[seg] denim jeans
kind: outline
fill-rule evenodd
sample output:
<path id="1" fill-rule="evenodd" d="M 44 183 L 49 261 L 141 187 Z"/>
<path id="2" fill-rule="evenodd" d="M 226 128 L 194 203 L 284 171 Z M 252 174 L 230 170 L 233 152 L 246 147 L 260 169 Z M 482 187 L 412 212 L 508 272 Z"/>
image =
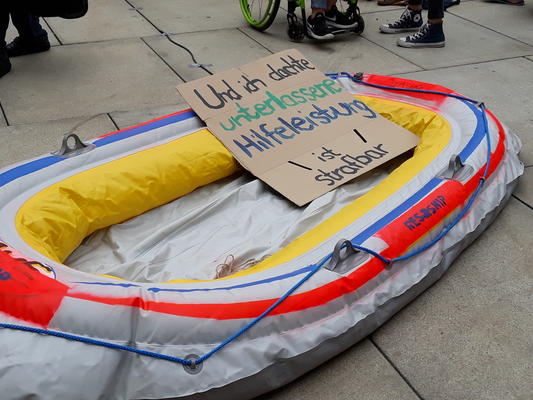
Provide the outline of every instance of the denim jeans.
<path id="1" fill-rule="evenodd" d="M 316 9 L 326 9 L 327 7 L 327 1 L 329 0 L 312 0 L 311 3 L 311 8 Z"/>

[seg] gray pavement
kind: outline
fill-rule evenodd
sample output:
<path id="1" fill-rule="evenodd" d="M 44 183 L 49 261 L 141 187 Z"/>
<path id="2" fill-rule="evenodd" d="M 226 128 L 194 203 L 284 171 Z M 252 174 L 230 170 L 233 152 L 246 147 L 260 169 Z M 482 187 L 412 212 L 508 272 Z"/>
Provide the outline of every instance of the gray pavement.
<path id="1" fill-rule="evenodd" d="M 533 237 L 531 230 L 533 221 L 533 0 L 526 0 L 526 7 L 513 7 L 474 0 L 467 0 L 449 10 L 445 17 L 446 47 L 442 49 L 403 49 L 395 46 L 396 35 L 378 34 L 377 26 L 402 12 L 399 7 L 378 7 L 375 2 L 361 1 L 360 6 L 366 22 L 366 29 L 362 36 L 346 36 L 327 43 L 291 43 L 286 36 L 285 14 L 281 9 L 275 24 L 264 34 L 248 28 L 241 17 L 237 0 L 90 0 L 90 13 L 84 19 L 71 21 L 49 18 L 46 23 L 53 46 L 50 52 L 13 59 L 13 72 L 0 79 L 0 138 L 4 143 L 0 155 L 0 167 L 58 148 L 63 133 L 80 124 L 76 131 L 85 139 L 167 114 L 184 107 L 184 102 L 175 89 L 176 84 L 205 76 L 205 71 L 188 66 L 193 62 L 186 51 L 173 44 L 159 32 L 173 33 L 172 39 L 190 48 L 199 62 L 213 65 L 210 70 L 217 72 L 287 48 L 295 47 L 311 58 L 324 72 L 361 71 L 393 75 L 442 84 L 485 102 L 523 141 L 522 159 L 528 167 L 508 205 L 490 228 L 461 255 L 444 277 L 367 339 L 288 386 L 262 397 L 266 399 L 533 399 Z M 10 28 L 8 40 L 17 34 Z"/>

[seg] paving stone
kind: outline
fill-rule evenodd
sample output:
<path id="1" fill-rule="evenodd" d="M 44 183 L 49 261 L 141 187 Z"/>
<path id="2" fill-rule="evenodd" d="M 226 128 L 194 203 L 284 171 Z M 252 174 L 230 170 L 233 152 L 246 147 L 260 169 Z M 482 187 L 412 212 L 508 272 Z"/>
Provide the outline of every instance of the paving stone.
<path id="1" fill-rule="evenodd" d="M 41 18 L 40 22 L 43 28 L 44 29 L 48 32 L 48 36 L 51 46 L 57 46 L 60 44 L 50 28 Z M 6 42 L 8 43 L 18 36 L 18 33 L 12 23 L 10 23 L 6 32 Z"/>
<path id="2" fill-rule="evenodd" d="M 58 121 L 41 122 L 30 124 L 8 126 L 0 128 L 0 139 L 4 145 L 0 148 L 0 168 L 4 167 L 11 164 L 54 151 L 60 148 L 64 134 L 73 131 L 83 140 L 88 140 L 106 133 L 116 130 L 112 122 L 106 114 L 103 114 L 91 117 L 67 119 Z"/>
<path id="3" fill-rule="evenodd" d="M 183 34 L 170 37 L 175 41 L 191 49 L 199 63 L 214 64 L 206 68 L 215 73 L 223 71 L 233 67 L 239 66 L 271 54 L 269 51 L 237 29 L 225 29 L 223 30 Z M 207 76 L 206 72 L 199 68 L 191 68 L 190 65 L 193 61 L 188 53 L 174 44 L 163 36 L 142 38 L 147 44 L 163 58 L 184 80 L 189 81 Z"/>
<path id="4" fill-rule="evenodd" d="M 533 250 L 531 232 L 533 221 L 533 211 L 512 197 L 509 203 L 490 228 L 460 256 L 444 277 L 394 317 L 373 335 L 375 341 L 424 399 L 473 400 L 530 399 L 533 392 L 533 321 L 531 314 L 533 303 Z"/>
<path id="5" fill-rule="evenodd" d="M 498 33 L 470 22 L 446 12 L 444 23 L 444 29 L 446 37 L 446 48 L 431 48 L 417 49 L 401 48 L 396 45 L 396 39 L 407 34 L 383 34 L 378 31 L 379 25 L 393 21 L 399 17 L 401 10 L 396 11 L 384 12 L 365 15 L 366 21 L 365 37 L 413 63 L 427 69 L 481 62 L 532 54 L 533 47 L 502 35 Z M 428 14 L 424 11 L 424 21 Z"/>
<path id="6" fill-rule="evenodd" d="M 81 44 L 55 47 L 49 52 L 13 59 L 13 71 L 0 80 L 0 100 L 6 113 L 7 118 L 12 124 L 61 119 L 121 110 L 148 108 L 182 101 L 175 87 L 180 81 L 177 77 L 141 39 L 102 42 L 101 43 Z"/>
<path id="7" fill-rule="evenodd" d="M 186 109 L 190 108 L 187 103 L 183 102 L 178 104 L 162 106 L 154 108 L 126 111 L 119 111 L 111 113 L 110 115 L 114 122 L 120 129 L 124 129 L 133 126 L 164 116 Z"/>
<path id="8" fill-rule="evenodd" d="M 533 91 L 533 63 L 524 58 L 517 58 L 465 66 L 418 72 L 410 74 L 401 74 L 402 77 L 428 82 L 438 83 L 456 90 L 461 93 L 472 98 L 484 101 L 488 108 L 515 133 L 519 135 L 523 144 L 520 156 L 525 165 L 533 165 L 533 99 L 531 95 Z"/>
<path id="9" fill-rule="evenodd" d="M 533 14 L 533 3 L 526 0 L 524 7 L 512 7 L 502 4 L 495 4 L 484 1 L 475 0 L 465 3 L 458 7 L 449 8 L 451 13 L 484 26 L 490 29 L 527 43 L 533 46 L 533 36 L 531 22 L 531 18 Z"/>
<path id="10" fill-rule="evenodd" d="M 169 33 L 177 33 L 206 31 L 245 26 L 246 22 L 241 12 L 238 0 L 197 0 L 193 1 L 187 0 L 134 0 L 130 2 L 137 7 L 142 7 L 141 13 L 160 29 Z M 284 18 L 283 13 L 279 13 L 277 18 Z"/>
<path id="11" fill-rule="evenodd" d="M 369 340 L 364 340 L 334 359 L 326 363 L 290 384 L 266 395 L 260 397 L 256 400 L 279 400 L 290 399 L 307 400 L 324 399 L 347 400 L 362 399 L 369 400 L 410 399 L 414 400 L 418 398 L 405 382 Z"/>
<path id="12" fill-rule="evenodd" d="M 264 46 L 273 52 L 281 51 L 291 47 L 298 49 L 312 61 L 324 72 L 338 72 L 342 71 L 357 72 L 361 71 L 385 74 L 393 74 L 403 72 L 420 70 L 417 66 L 404 60 L 388 51 L 370 42 L 363 37 L 353 34 L 341 35 L 332 40 L 319 43 L 309 40 L 305 40 L 300 43 L 288 43 L 286 32 L 286 23 L 275 24 L 265 33 L 258 32 L 248 28 L 242 30 Z"/>
<path id="13" fill-rule="evenodd" d="M 47 21 L 60 40 L 65 44 L 137 37 L 156 34 L 157 30 L 144 19 L 140 14 L 135 11 L 123 0 L 92 0 L 88 12 L 83 18 L 71 20 L 59 18 L 47 18 Z"/>
<path id="14" fill-rule="evenodd" d="M 525 168 L 524 174 L 520 179 L 519 183 L 514 193 L 515 196 L 527 204 L 533 209 L 533 166 Z"/>
<path id="15" fill-rule="evenodd" d="M 4 117 L 3 113 L 0 110 L 0 127 L 2 127 L 7 126 L 7 122 Z"/>

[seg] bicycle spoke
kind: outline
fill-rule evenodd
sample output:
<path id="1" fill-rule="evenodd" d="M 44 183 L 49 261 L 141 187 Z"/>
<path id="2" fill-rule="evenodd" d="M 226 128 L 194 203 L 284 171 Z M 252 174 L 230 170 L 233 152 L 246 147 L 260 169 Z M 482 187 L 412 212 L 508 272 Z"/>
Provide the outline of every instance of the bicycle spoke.
<path id="1" fill-rule="evenodd" d="M 256 29 L 262 31 L 268 28 L 272 23 L 279 8 L 280 0 L 240 0 L 241 9 L 245 18 L 250 25 Z"/>

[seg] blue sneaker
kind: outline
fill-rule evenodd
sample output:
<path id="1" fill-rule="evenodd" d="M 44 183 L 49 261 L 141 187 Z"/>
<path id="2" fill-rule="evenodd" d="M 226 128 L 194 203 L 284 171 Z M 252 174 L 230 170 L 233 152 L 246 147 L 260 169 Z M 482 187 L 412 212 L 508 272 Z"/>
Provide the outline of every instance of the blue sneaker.
<path id="1" fill-rule="evenodd" d="M 401 15 L 398 20 L 392 23 L 384 24 L 379 27 L 380 32 L 385 33 L 398 33 L 412 31 L 417 31 L 423 26 L 422 15 L 421 10 L 412 10 L 407 7 Z"/>
<path id="2" fill-rule="evenodd" d="M 442 23 L 430 23 L 428 22 L 416 33 L 412 35 L 398 39 L 397 45 L 401 47 L 411 48 L 420 47 L 445 47 L 445 38 L 442 26 Z"/>

